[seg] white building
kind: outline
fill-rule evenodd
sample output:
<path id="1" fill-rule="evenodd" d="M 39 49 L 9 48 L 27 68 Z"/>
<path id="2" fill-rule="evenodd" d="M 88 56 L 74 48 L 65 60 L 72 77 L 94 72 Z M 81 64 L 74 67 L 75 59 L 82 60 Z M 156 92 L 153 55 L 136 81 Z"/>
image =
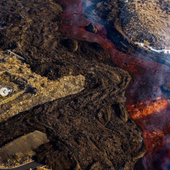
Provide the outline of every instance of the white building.
<path id="1" fill-rule="evenodd" d="M 147 49 L 148 49 L 155 52 L 159 53 L 170 54 L 170 47 L 165 47 L 165 49 L 159 50 L 155 49 L 150 46 L 148 46 L 143 43 L 138 42 L 134 42 L 134 44 L 136 44 L 141 47 Z"/>
<path id="2" fill-rule="evenodd" d="M 163 52 L 166 54 L 170 54 L 170 47 L 165 47 L 165 49 L 163 49 Z"/>
<path id="3" fill-rule="evenodd" d="M 0 95 L 4 97 L 8 96 L 9 92 L 13 91 L 12 90 L 8 88 L 4 87 L 0 89 Z"/>

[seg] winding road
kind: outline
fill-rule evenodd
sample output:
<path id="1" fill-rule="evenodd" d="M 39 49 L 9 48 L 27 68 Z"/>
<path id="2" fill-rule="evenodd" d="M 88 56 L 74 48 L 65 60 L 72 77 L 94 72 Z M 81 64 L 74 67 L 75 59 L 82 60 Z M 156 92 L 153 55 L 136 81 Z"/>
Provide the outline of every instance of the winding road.
<path id="1" fill-rule="evenodd" d="M 30 168 L 33 169 L 37 168 L 39 166 L 44 166 L 41 164 L 33 161 L 28 163 L 27 163 L 14 168 L 8 168 L 10 169 L 4 168 L 1 169 L 0 167 L 0 170 L 29 170 Z"/>

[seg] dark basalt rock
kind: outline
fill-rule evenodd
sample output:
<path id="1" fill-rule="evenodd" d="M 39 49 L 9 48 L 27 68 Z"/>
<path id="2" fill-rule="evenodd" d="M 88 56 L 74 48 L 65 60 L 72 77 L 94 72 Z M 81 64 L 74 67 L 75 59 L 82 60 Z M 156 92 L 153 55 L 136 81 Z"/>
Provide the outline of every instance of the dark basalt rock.
<path id="1" fill-rule="evenodd" d="M 104 50 L 102 46 L 96 43 L 84 42 L 77 40 L 73 40 L 61 33 L 58 29 L 62 21 L 56 17 L 60 18 L 60 15 L 63 10 L 60 4 L 55 1 L 43 0 L 34 0 L 26 1 L 15 0 L 8 2 L 8 5 L 0 4 L 0 18 L 5 14 L 11 16 L 18 16 L 21 12 L 24 19 L 19 20 L 11 26 L 0 29 L 0 34 L 3 34 L 0 48 L 7 49 L 11 42 L 15 42 L 18 45 L 12 50 L 16 53 L 24 57 L 26 61 L 30 66 L 33 72 L 47 77 L 51 80 L 56 80 L 64 76 L 71 75 L 83 75 L 86 81 L 84 90 L 76 94 L 72 95 L 39 105 L 17 115 L 0 124 L 0 144 L 1 146 L 22 135 L 37 130 L 46 133 L 50 142 L 39 147 L 36 152 L 35 160 L 48 165 L 53 169 L 58 169 L 63 170 L 76 168 L 79 169 L 100 169 L 104 170 L 111 169 L 122 169 L 131 170 L 136 162 L 145 151 L 142 136 L 142 131 L 130 117 L 127 113 L 125 105 L 126 99 L 124 95 L 127 88 L 131 80 L 131 76 L 125 71 L 115 66 L 111 61 L 109 54 Z M 15 2 L 15 10 L 11 12 L 13 6 Z M 4 23 L 9 21 L 4 18 Z"/>
<path id="2" fill-rule="evenodd" d="M 61 41 L 62 45 L 66 47 L 70 52 L 74 52 L 77 51 L 78 47 L 78 43 L 77 40 L 71 39 L 65 39 Z"/>
<path id="3" fill-rule="evenodd" d="M 97 33 L 98 31 L 94 24 L 92 24 L 90 23 L 89 25 L 85 27 L 86 30 L 93 33 Z"/>

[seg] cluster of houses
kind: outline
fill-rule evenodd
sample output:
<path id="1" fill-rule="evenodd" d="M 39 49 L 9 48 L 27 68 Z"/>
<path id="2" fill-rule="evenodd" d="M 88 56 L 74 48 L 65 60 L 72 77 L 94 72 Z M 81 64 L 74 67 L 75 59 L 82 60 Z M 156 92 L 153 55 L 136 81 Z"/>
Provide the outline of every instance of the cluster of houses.
<path id="1" fill-rule="evenodd" d="M 155 49 L 150 46 L 145 45 L 144 43 L 136 42 L 134 43 L 138 45 L 139 45 L 139 46 L 150 50 L 158 53 L 170 54 L 170 47 L 166 47 L 163 49 L 159 50 Z"/>

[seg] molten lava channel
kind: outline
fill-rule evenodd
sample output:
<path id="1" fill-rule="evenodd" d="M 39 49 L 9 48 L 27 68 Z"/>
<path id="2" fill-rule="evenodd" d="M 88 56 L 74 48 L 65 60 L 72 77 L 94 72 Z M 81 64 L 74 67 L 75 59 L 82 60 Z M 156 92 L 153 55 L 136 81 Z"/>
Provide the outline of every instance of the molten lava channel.
<path id="1" fill-rule="evenodd" d="M 132 105 L 128 106 L 129 110 L 128 111 L 131 117 L 135 120 L 145 119 L 148 116 L 154 114 L 158 114 L 163 111 L 167 109 L 168 104 L 169 100 L 163 99 L 164 100 L 160 99 L 156 101 L 150 100 L 152 101 L 147 101 L 139 103 L 135 104 L 137 105 Z"/>
<path id="2" fill-rule="evenodd" d="M 83 3 L 79 0 L 62 0 L 62 3 L 66 6 L 65 11 L 62 15 L 64 22 L 61 30 L 66 35 L 73 38 L 92 42 L 96 42 L 103 46 L 111 56 L 113 61 L 117 66 L 122 68 L 129 72 L 133 78 L 133 83 L 129 88 L 126 93 L 127 101 L 126 105 L 130 115 L 138 124 L 143 130 L 143 135 L 145 143 L 147 148 L 147 152 L 143 159 L 145 169 L 153 169 L 155 162 L 160 162 L 156 164 L 158 169 L 164 169 L 170 161 L 170 147 L 168 146 L 170 143 L 170 118 L 169 114 L 170 106 L 170 102 L 162 91 L 161 86 L 165 84 L 168 86 L 170 85 L 170 68 L 167 66 L 154 61 L 146 60 L 125 54 L 117 50 L 114 45 L 106 36 L 106 32 L 102 25 L 94 23 L 98 29 L 98 34 L 87 32 L 84 27 L 88 25 L 90 22 L 88 19 L 83 17 Z"/>

